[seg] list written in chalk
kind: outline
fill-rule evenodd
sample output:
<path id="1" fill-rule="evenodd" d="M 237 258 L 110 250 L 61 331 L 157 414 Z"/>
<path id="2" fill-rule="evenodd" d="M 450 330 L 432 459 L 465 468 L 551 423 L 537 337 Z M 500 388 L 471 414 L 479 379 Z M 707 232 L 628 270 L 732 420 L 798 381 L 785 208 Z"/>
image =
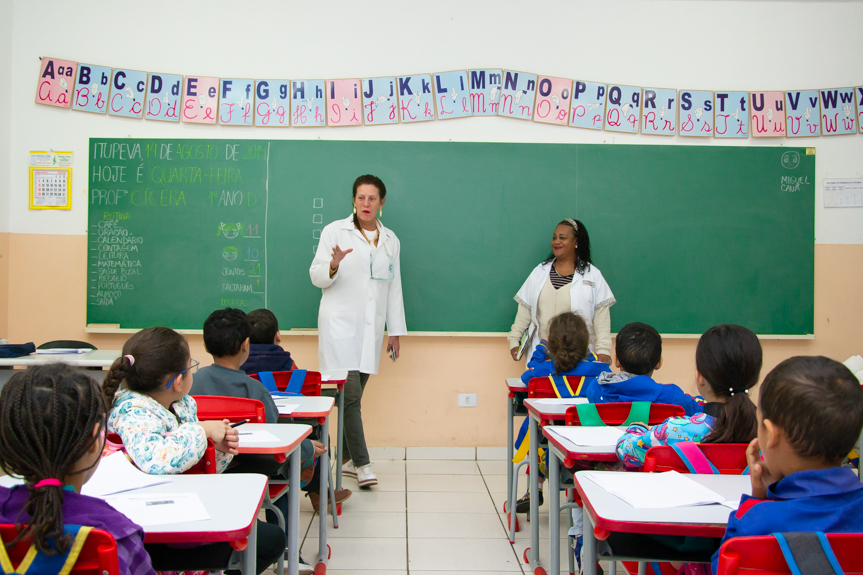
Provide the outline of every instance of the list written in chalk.
<path id="1" fill-rule="evenodd" d="M 824 203 L 824 207 L 863 207 L 863 178 L 846 178 L 844 179 L 825 179 L 823 189 Z"/>

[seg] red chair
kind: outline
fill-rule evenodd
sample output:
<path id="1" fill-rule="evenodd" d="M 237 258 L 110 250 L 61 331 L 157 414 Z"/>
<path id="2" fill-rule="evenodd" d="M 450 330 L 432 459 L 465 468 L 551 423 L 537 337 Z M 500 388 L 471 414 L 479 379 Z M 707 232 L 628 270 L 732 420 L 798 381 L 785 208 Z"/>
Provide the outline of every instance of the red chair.
<path id="1" fill-rule="evenodd" d="M 208 438 L 206 449 L 204 455 L 196 464 L 182 474 L 217 474 L 217 469 L 214 442 Z M 114 444 L 114 446 L 122 448 L 123 442 L 120 436 L 115 433 L 109 433 L 106 437 L 107 442 Z"/>
<path id="2" fill-rule="evenodd" d="M 734 575 L 738 574 L 751 575 L 761 574 L 766 575 L 786 575 L 791 573 L 777 540 L 773 536 L 735 537 L 725 542 L 719 550 L 718 575 Z M 863 573 L 863 554 L 859 553 L 863 545 L 863 534 L 826 534 L 827 539 L 845 575 L 858 575 Z"/>
<path id="3" fill-rule="evenodd" d="M 547 377 L 537 377 L 529 379 L 528 383 L 528 398 L 534 399 L 557 398 L 557 396 L 551 383 Z"/>
<path id="4" fill-rule="evenodd" d="M 89 534 L 71 571 L 71 575 L 119 575 L 119 569 L 116 543 L 113 537 L 105 531 L 98 529 L 92 529 Z M 14 567 L 18 567 L 29 549 L 31 541 L 18 541 L 14 546 L 7 548 L 7 552 Z M 4 543 L 11 542 L 18 534 L 16 526 L 7 524 L 0 524 L 0 535 Z"/>
<path id="5" fill-rule="evenodd" d="M 197 417 L 201 421 L 229 419 L 232 423 L 248 419 L 252 423 L 266 423 L 266 415 L 264 405 L 260 400 L 245 398 L 225 396 L 192 396 L 197 404 Z"/>
<path id="6" fill-rule="evenodd" d="M 699 444 L 699 448 L 704 455 L 717 469 L 722 474 L 742 474 L 748 465 L 746 457 L 746 450 L 749 444 Z M 663 472 L 672 470 L 681 473 L 689 473 L 689 469 L 670 445 L 652 447 L 646 452 L 643 472 Z"/>
<path id="7" fill-rule="evenodd" d="M 321 376 L 320 372 L 307 370 L 306 377 L 303 383 L 303 386 L 300 392 L 303 396 L 321 396 Z M 272 373 L 277 387 L 280 391 L 284 392 L 292 376 L 293 371 L 277 371 Z M 250 374 L 250 377 L 260 381 L 258 374 Z"/>
<path id="8" fill-rule="evenodd" d="M 613 426 L 618 426 L 623 424 L 629 415 L 632 403 L 605 403 L 603 404 L 594 404 L 600 417 L 606 425 Z M 651 404 L 648 418 L 647 425 L 656 425 L 661 423 L 670 417 L 681 416 L 685 415 L 685 411 L 682 406 L 663 404 Z M 578 426 L 580 423 L 576 405 L 567 409 L 565 416 L 565 425 L 570 426 Z"/>

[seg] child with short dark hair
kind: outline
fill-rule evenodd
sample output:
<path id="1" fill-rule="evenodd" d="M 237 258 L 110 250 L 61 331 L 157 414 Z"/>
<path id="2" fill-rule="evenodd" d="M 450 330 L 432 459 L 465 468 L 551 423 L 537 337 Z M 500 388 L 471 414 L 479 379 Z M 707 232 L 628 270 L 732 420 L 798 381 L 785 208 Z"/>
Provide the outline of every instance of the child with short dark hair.
<path id="1" fill-rule="evenodd" d="M 7 545 L 30 539 L 38 552 L 50 556 L 69 553 L 74 537 L 64 534 L 64 525 L 83 525 L 107 531 L 116 541 L 120 575 L 150 575 L 155 573 L 143 544 L 144 530 L 102 500 L 80 494 L 81 488 L 95 473 L 105 441 L 105 405 L 99 385 L 83 373 L 65 364 L 59 363 L 33 367 L 15 374 L 0 391 L 0 466 L 7 473 L 23 478 L 26 484 L 12 488 L 0 487 L 0 523 L 17 524 L 20 533 L 13 541 L 3 541 Z"/>
<path id="2" fill-rule="evenodd" d="M 250 345 L 249 356 L 239 368 L 247 374 L 271 371 L 289 371 L 297 367 L 290 354 L 282 348 L 278 322 L 276 316 L 268 309 L 259 309 L 248 313 L 247 316 L 250 323 Z"/>
<path id="3" fill-rule="evenodd" d="M 757 438 L 752 441 L 747 451 L 753 496 L 743 495 L 738 510 L 731 514 L 723 542 L 733 537 L 767 535 L 777 532 L 793 532 L 863 533 L 863 487 L 853 470 L 840 466 L 858 440 L 863 426 L 863 389 L 853 373 L 841 363 L 822 356 L 813 357 L 799 356 L 783 361 L 767 375 L 760 388 L 757 415 L 758 425 Z M 718 551 L 713 557 L 712 572 L 717 573 Z"/>
<path id="4" fill-rule="evenodd" d="M 653 372 L 662 366 L 662 340 L 658 332 L 651 326 L 637 321 L 623 326 L 616 336 L 615 353 L 615 365 L 622 371 L 618 374 L 609 371 L 602 374 L 583 392 L 591 403 L 608 403 L 644 401 L 654 403 L 677 405 L 684 407 L 686 415 L 690 416 L 703 411 L 702 403 L 682 391 L 676 384 L 659 384 L 652 379 Z"/>

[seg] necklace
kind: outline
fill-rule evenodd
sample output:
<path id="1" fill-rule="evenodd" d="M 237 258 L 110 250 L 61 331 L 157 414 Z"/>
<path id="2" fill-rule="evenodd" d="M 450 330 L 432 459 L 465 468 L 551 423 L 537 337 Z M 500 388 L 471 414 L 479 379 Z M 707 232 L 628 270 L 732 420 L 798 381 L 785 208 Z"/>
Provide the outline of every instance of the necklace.
<path id="1" fill-rule="evenodd" d="M 370 246 L 374 240 L 375 244 L 376 243 L 379 235 L 379 231 L 380 230 L 376 229 L 376 233 L 373 239 L 369 239 L 369 238 L 370 237 L 366 236 L 366 232 L 360 225 L 359 228 L 364 238 Z"/>

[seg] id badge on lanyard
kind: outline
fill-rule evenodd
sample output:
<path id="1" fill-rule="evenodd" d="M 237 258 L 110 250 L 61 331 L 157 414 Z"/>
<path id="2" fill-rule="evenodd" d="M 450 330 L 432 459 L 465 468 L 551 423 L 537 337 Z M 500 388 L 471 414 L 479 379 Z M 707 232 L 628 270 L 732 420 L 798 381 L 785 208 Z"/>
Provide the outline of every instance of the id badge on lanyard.
<path id="1" fill-rule="evenodd" d="M 373 249 L 370 255 L 370 272 L 372 280 L 389 281 L 394 280 L 394 263 L 387 243 L 384 240 L 383 244 L 384 250 L 378 249 Z"/>

